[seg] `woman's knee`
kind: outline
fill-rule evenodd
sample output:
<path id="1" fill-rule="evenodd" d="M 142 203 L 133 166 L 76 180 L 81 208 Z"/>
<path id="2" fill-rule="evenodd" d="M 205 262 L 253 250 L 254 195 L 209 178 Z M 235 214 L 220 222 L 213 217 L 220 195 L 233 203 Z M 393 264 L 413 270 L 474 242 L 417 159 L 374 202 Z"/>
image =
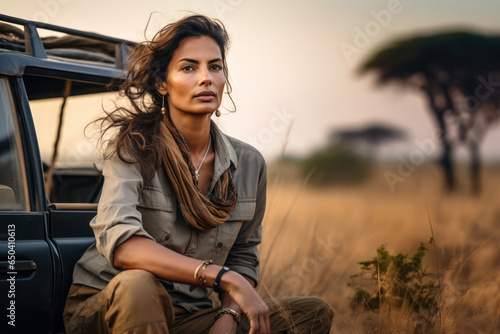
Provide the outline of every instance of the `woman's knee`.
<path id="1" fill-rule="evenodd" d="M 120 299 L 120 302 L 130 304 L 130 306 L 141 307 L 150 303 L 152 298 L 169 298 L 167 293 L 157 278 L 147 270 L 133 269 L 131 270 L 126 270 L 115 276 L 108 285 L 107 289 L 111 290 L 112 299 Z"/>
<path id="2" fill-rule="evenodd" d="M 290 317 L 294 320 L 291 321 L 299 332 L 328 333 L 330 329 L 334 314 L 331 306 L 324 300 L 318 297 L 313 296 L 311 297 L 289 297 L 291 298 L 278 299 L 279 305 L 273 307 L 277 312 L 279 317 L 284 316 L 285 318 Z M 289 319 L 286 323 L 290 323 Z"/>
<path id="3" fill-rule="evenodd" d="M 147 323 L 153 323 L 161 321 L 165 321 L 169 324 L 173 323 L 174 317 L 173 308 L 170 297 L 165 289 L 160 282 L 154 275 L 146 270 L 126 270 L 115 276 L 106 287 L 105 292 L 109 307 L 106 314 L 106 320 L 110 328 L 121 328 L 137 326 L 141 326 Z"/>
<path id="4" fill-rule="evenodd" d="M 308 306 L 308 309 L 317 311 L 315 312 L 318 318 L 319 318 L 327 320 L 331 322 L 333 320 L 334 314 L 332 307 L 323 299 L 322 298 L 313 296 L 314 297 L 304 297 L 308 300 L 306 302 Z"/>
<path id="5" fill-rule="evenodd" d="M 132 269 L 128 270 L 125 270 L 121 272 L 113 278 L 109 284 L 111 285 L 115 283 L 120 285 L 123 287 L 130 287 L 139 286 L 150 283 L 154 284 L 159 283 L 158 279 L 154 275 L 148 271 L 140 269 Z"/>

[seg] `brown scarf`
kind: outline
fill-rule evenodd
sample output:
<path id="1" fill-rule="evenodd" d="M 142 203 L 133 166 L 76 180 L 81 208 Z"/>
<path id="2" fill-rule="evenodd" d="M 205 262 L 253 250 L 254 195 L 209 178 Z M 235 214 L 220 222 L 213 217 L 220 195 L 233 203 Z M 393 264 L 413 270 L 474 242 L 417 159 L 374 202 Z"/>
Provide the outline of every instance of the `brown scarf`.
<path id="1" fill-rule="evenodd" d="M 237 192 L 229 169 L 226 169 L 219 179 L 216 184 L 216 194 L 210 199 L 201 193 L 197 186 L 198 182 L 195 178 L 195 168 L 192 162 L 191 156 L 186 143 L 167 115 L 161 125 L 161 132 L 166 144 L 166 151 L 163 153 L 162 160 L 166 173 L 174 189 L 176 197 L 184 217 L 192 227 L 199 231 L 208 231 L 220 225 L 226 221 L 231 210 L 235 207 L 237 200 Z"/>

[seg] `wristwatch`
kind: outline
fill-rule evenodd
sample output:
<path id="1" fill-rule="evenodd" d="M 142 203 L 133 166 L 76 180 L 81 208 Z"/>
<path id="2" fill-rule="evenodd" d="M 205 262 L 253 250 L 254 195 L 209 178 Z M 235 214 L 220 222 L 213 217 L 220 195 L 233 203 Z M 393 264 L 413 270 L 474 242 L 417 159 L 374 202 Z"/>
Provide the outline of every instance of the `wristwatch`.
<path id="1" fill-rule="evenodd" d="M 225 266 L 224 265 L 217 275 L 213 285 L 213 290 L 218 293 L 221 291 L 220 288 L 220 280 L 222 276 L 225 272 L 229 271 L 230 269 L 230 268 Z"/>

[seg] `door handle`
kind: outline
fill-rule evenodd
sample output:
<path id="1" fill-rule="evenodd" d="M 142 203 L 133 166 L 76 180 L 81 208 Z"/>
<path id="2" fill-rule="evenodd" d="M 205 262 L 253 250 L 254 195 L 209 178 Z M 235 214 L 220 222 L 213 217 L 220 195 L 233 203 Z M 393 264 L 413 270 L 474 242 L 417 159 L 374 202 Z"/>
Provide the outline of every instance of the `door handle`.
<path id="1" fill-rule="evenodd" d="M 17 277 L 26 277 L 30 275 L 37 269 L 37 265 L 34 261 L 30 260 L 16 260 L 13 268 L 10 266 L 8 261 L 0 261 L 0 279 L 3 279 L 7 277 L 9 272 L 17 273 L 16 274 Z"/>

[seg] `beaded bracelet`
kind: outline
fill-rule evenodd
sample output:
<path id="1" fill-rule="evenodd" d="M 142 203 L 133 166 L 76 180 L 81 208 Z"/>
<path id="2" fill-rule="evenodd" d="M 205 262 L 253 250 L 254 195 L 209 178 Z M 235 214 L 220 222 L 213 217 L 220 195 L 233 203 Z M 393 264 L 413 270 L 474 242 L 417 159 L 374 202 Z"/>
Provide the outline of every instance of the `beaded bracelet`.
<path id="1" fill-rule="evenodd" d="M 222 308 L 217 312 L 215 316 L 215 320 L 217 320 L 225 314 L 229 314 L 232 315 L 237 324 L 239 325 L 241 317 L 240 316 L 238 312 L 229 308 Z"/>

